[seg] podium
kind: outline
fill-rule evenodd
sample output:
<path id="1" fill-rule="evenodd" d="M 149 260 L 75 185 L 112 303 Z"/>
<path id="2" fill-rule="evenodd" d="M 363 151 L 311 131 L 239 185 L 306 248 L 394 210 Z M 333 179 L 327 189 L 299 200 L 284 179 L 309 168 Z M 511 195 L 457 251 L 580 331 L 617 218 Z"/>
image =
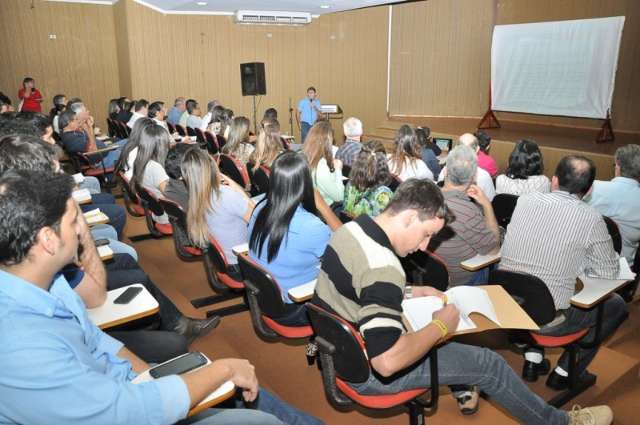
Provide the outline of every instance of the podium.
<path id="1" fill-rule="evenodd" d="M 340 106 L 336 104 L 321 104 L 320 108 L 320 112 L 325 115 L 325 120 L 336 119 L 343 119 L 343 112 Z"/>

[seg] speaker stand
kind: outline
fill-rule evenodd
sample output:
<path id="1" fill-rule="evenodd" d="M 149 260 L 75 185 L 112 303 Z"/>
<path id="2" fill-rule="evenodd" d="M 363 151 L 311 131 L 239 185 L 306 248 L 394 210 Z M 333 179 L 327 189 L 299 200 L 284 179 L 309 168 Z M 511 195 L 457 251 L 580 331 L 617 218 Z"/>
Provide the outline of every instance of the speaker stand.
<path id="1" fill-rule="evenodd" d="M 254 132 L 254 133 L 257 138 L 257 123 L 256 119 L 257 115 L 256 96 L 257 95 L 253 95 L 253 114 Z"/>

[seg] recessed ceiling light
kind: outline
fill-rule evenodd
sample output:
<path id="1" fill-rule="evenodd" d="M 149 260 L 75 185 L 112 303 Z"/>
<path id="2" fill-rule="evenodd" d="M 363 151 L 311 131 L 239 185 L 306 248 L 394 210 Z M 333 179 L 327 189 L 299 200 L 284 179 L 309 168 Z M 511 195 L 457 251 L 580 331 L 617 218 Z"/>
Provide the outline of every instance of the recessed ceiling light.
<path id="1" fill-rule="evenodd" d="M 208 3 L 204 1 L 199 1 L 198 0 L 197 5 L 202 6 L 206 6 Z"/>
<path id="2" fill-rule="evenodd" d="M 320 5 L 320 8 L 323 9 L 329 9 L 330 7 L 330 5 Z"/>

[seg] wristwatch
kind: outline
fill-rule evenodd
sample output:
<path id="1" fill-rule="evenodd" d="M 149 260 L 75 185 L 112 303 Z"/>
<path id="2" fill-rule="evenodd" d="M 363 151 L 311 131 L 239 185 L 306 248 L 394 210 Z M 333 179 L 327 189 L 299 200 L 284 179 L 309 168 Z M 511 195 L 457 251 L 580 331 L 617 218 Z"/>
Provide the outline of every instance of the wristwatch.
<path id="1" fill-rule="evenodd" d="M 413 290 L 412 286 L 405 286 L 404 294 L 404 298 L 407 299 L 411 299 L 413 296 Z"/>

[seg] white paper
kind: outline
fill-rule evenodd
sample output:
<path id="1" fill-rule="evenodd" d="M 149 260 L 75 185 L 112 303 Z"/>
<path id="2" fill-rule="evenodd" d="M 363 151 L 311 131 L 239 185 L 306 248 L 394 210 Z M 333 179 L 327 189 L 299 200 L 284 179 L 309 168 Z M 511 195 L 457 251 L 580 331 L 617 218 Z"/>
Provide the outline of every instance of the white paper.
<path id="1" fill-rule="evenodd" d="M 232 247 L 232 252 L 236 255 L 241 255 L 239 254 L 245 253 L 249 251 L 248 243 L 243 243 L 245 244 L 242 244 Z"/>
<path id="2" fill-rule="evenodd" d="M 72 194 L 73 199 L 77 202 L 81 202 L 89 200 L 91 200 L 91 195 L 88 189 L 78 189 L 80 190 L 73 191 Z"/>
<path id="3" fill-rule="evenodd" d="M 109 245 L 103 245 L 96 248 L 100 258 L 110 257 L 114 254 L 112 250 Z"/>
<path id="4" fill-rule="evenodd" d="M 481 255 L 479 254 L 475 256 L 460 263 L 462 267 L 472 268 L 476 268 L 483 265 L 495 262 L 495 260 L 499 260 L 501 257 L 501 252 L 495 254 Z"/>
<path id="5" fill-rule="evenodd" d="M 77 183 L 82 183 L 84 181 L 84 177 L 83 174 L 79 173 L 75 173 L 77 174 L 73 174 L 74 181 Z"/>

